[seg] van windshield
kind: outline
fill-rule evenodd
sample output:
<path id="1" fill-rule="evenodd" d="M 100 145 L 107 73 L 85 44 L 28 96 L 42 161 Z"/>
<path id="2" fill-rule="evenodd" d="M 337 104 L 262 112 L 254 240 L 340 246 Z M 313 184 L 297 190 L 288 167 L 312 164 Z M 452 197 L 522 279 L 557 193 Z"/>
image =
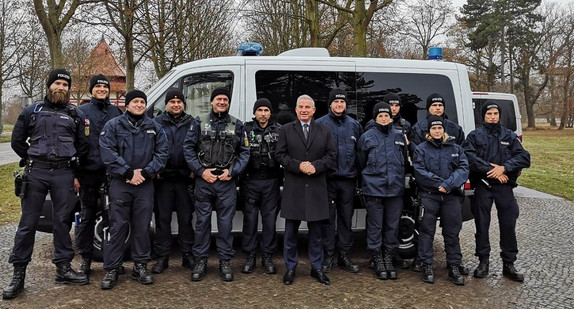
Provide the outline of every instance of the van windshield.
<path id="1" fill-rule="evenodd" d="M 303 94 L 309 94 L 315 101 L 316 107 L 315 120 L 329 112 L 328 95 L 333 88 L 340 88 L 346 91 L 349 99 L 347 103 L 347 113 L 364 125 L 372 118 L 372 109 L 388 92 L 397 92 L 401 98 L 402 104 L 401 115 L 413 124 L 427 115 L 426 104 L 426 98 L 433 93 L 440 93 L 445 99 L 446 114 L 451 121 L 458 123 L 456 104 L 449 104 L 449 102 L 455 102 L 452 83 L 447 76 L 434 74 L 398 73 L 366 72 L 285 71 L 273 71 L 261 70 L 256 73 L 256 84 L 257 98 L 265 97 L 271 101 L 274 110 L 279 111 L 276 115 L 280 124 L 296 119 L 294 112 L 297 97 Z"/>

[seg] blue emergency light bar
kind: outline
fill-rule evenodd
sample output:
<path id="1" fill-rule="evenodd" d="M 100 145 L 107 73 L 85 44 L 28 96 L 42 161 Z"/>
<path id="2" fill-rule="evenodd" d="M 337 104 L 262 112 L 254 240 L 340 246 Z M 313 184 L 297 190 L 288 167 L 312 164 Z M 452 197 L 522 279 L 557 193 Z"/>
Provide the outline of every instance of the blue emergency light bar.
<path id="1" fill-rule="evenodd" d="M 237 55 L 240 56 L 258 56 L 263 53 L 263 48 L 261 44 L 253 42 L 246 42 L 240 44 L 237 49 Z"/>
<path id="2" fill-rule="evenodd" d="M 430 47 L 429 49 L 428 60 L 441 60 L 443 59 L 442 54 L 442 48 L 440 47 Z"/>

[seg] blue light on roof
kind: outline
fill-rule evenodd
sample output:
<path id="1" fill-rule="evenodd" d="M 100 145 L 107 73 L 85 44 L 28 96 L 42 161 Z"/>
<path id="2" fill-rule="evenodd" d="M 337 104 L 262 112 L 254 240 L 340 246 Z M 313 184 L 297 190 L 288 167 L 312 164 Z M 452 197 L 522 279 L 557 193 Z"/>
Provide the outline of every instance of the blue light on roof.
<path id="1" fill-rule="evenodd" d="M 246 42 L 240 44 L 237 49 L 237 55 L 242 56 L 258 56 L 263 53 L 263 48 L 261 44 L 253 42 Z"/>
<path id="2" fill-rule="evenodd" d="M 440 47 L 430 47 L 429 50 L 428 60 L 441 60 L 443 59 L 442 54 L 442 48 Z"/>

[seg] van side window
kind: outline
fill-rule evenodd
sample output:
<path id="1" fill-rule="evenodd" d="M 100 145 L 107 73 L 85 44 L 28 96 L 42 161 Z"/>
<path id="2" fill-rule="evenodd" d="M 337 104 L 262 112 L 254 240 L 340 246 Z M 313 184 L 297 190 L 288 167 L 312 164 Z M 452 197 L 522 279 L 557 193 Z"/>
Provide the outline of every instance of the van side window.
<path id="1" fill-rule="evenodd" d="M 195 117 L 201 114 L 209 112 L 211 110 L 210 97 L 212 91 L 216 88 L 221 87 L 225 87 L 231 90 L 232 88 L 234 76 L 232 72 L 228 71 L 218 71 L 214 72 L 204 72 L 185 76 L 170 87 L 181 88 L 185 97 L 186 105 L 185 112 Z M 165 92 L 157 101 L 153 103 L 153 115 L 156 116 L 162 113 L 165 109 Z"/>
<path id="2" fill-rule="evenodd" d="M 495 99 L 489 99 L 487 100 L 495 101 L 499 105 L 501 109 L 500 122 L 504 127 L 513 131 L 517 131 L 516 116 L 515 111 L 514 104 L 512 100 Z M 484 120 L 481 114 L 481 110 L 487 99 L 478 99 L 473 99 L 474 110 L 475 128 L 481 127 Z"/>

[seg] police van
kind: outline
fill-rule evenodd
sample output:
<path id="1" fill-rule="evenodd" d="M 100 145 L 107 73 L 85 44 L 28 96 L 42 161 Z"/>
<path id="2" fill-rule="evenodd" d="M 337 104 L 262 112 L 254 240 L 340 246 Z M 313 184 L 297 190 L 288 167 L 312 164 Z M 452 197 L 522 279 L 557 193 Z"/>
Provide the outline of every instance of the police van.
<path id="1" fill-rule="evenodd" d="M 148 115 L 153 117 L 163 112 L 165 107 L 164 99 L 168 88 L 175 87 L 182 89 L 186 102 L 186 112 L 194 116 L 209 112 L 211 108 L 210 95 L 215 88 L 226 87 L 231 91 L 230 114 L 245 122 L 253 119 L 252 108 L 255 101 L 260 98 L 268 98 L 272 104 L 274 117 L 281 122 L 285 119 L 296 119 L 294 111 L 297 97 L 303 94 L 310 95 L 315 101 L 316 107 L 315 120 L 329 112 L 328 95 L 333 88 L 342 88 L 348 94 L 347 113 L 364 125 L 372 118 L 372 109 L 388 92 L 397 92 L 401 97 L 402 105 L 401 114 L 413 124 L 427 115 L 426 98 L 433 93 L 439 93 L 446 99 L 445 109 L 448 119 L 462 126 L 466 133 L 476 128 L 468 74 L 465 65 L 441 61 L 340 57 L 331 57 L 325 48 L 301 48 L 287 51 L 276 56 L 254 56 L 262 47 L 249 42 L 238 49 L 240 55 L 199 60 L 180 65 L 174 68 L 162 78 L 147 92 L 148 102 Z M 411 207 L 410 198 L 406 198 L 405 208 L 401 226 L 401 250 L 404 256 L 412 256 L 415 252 L 416 231 L 415 226 L 416 211 Z M 358 194 L 353 229 L 364 229 L 366 212 Z M 240 233 L 243 218 L 239 202 L 232 230 Z M 278 218 L 277 230 L 283 230 L 284 223 L 282 218 Z M 215 232 L 217 225 L 213 215 L 212 226 Z M 468 186 L 467 195 L 473 194 Z M 464 218 L 469 219 L 469 211 Z"/>
<path id="2" fill-rule="evenodd" d="M 475 126 L 477 127 L 482 125 L 483 119 L 482 120 L 481 110 L 486 101 L 493 101 L 501 107 L 501 116 L 500 121 L 503 126 L 515 132 L 522 141 L 522 119 L 516 95 L 508 93 L 488 92 L 472 92 L 472 100 L 474 111 Z"/>

